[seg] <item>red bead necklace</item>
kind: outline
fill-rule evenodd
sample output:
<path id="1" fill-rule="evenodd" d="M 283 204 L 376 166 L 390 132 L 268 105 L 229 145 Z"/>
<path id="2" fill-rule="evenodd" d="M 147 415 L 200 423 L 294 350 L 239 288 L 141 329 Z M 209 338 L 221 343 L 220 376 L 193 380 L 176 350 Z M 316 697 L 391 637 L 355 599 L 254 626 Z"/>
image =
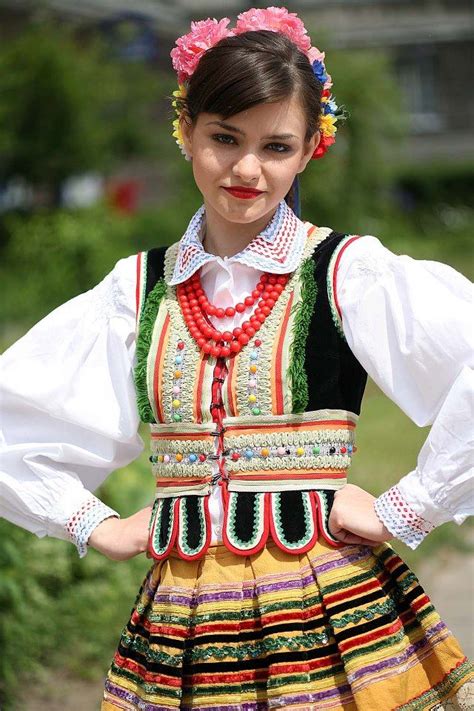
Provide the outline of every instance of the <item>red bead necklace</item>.
<path id="1" fill-rule="evenodd" d="M 250 295 L 233 307 L 219 308 L 209 302 L 201 284 L 200 276 L 197 271 L 190 279 L 177 286 L 177 295 L 184 318 L 191 335 L 205 354 L 209 354 L 215 357 L 228 357 L 239 352 L 257 332 L 270 314 L 285 286 L 290 275 L 278 276 L 266 273 L 262 274 L 258 283 Z M 231 331 L 221 331 L 213 327 L 209 320 L 209 315 L 218 318 L 233 317 L 236 313 L 243 313 L 254 306 L 254 310 L 242 324 Z M 256 341 L 255 345 L 262 345 Z"/>

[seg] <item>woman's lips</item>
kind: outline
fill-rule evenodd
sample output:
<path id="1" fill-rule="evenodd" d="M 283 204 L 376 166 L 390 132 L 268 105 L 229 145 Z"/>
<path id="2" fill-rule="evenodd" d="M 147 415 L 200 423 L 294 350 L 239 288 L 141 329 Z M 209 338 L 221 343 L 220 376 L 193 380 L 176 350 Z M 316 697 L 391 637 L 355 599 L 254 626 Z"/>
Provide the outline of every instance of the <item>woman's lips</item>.
<path id="1" fill-rule="evenodd" d="M 264 191 L 261 191 L 249 188 L 239 187 L 224 187 L 225 190 L 235 197 L 243 199 L 249 199 L 254 198 L 261 194 Z"/>

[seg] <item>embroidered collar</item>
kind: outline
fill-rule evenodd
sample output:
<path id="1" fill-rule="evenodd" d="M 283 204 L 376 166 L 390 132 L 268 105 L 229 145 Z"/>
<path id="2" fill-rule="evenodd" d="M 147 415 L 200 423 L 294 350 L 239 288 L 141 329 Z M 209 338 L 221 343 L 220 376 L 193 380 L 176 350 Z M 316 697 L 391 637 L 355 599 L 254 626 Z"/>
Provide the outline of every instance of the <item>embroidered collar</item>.
<path id="1" fill-rule="evenodd" d="M 307 237 L 307 229 L 305 225 L 295 214 L 283 199 L 279 204 L 272 219 L 260 234 L 253 239 L 242 251 L 225 261 L 230 262 L 239 262 L 259 270 L 277 274 L 289 273 L 295 270 L 299 263 Z M 203 204 L 192 218 L 179 244 L 177 257 L 172 277 L 168 284 L 173 285 L 181 283 L 190 277 L 201 267 L 208 262 L 219 260 L 220 258 L 205 251 L 201 241 L 200 233 L 205 215 L 205 208 Z"/>

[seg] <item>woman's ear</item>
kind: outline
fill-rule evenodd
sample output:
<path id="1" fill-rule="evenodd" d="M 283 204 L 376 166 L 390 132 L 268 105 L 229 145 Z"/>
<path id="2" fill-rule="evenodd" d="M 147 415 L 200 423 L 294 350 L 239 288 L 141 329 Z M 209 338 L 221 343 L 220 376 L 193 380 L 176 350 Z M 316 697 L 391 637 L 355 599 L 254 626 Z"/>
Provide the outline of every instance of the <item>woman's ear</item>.
<path id="1" fill-rule="evenodd" d="M 305 142 L 305 147 L 303 155 L 300 162 L 300 166 L 297 173 L 303 172 L 317 147 L 319 144 L 321 137 L 320 131 L 316 131 L 308 142 Z"/>
<path id="2" fill-rule="evenodd" d="M 184 112 L 182 112 L 179 121 L 184 147 L 189 157 L 192 158 L 192 143 L 193 125 L 191 120 L 188 115 Z"/>

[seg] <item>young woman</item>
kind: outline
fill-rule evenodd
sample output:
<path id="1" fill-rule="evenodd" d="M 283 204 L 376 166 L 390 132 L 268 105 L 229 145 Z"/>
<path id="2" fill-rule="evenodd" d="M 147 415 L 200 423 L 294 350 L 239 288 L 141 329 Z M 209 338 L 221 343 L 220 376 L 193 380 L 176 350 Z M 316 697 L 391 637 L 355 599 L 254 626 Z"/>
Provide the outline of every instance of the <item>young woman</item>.
<path id="1" fill-rule="evenodd" d="M 468 512 L 468 396 L 470 351 L 466 329 L 469 282 L 447 266 L 393 255 L 374 237 L 346 235 L 299 220 L 294 210 L 298 174 L 334 142 L 336 120 L 342 116 L 332 96 L 323 54 L 313 47 L 300 18 L 280 7 L 243 12 L 232 31 L 228 19 L 197 22 L 171 52 L 180 87 L 176 95 L 175 135 L 192 168 L 203 202 L 179 243 L 120 261 L 100 285 L 54 311 L 4 355 L 5 455 L 1 514 L 38 534 L 72 539 L 83 557 L 89 544 L 116 561 L 145 552 L 155 559 L 143 583 L 107 677 L 102 709 L 389 709 L 473 708 L 472 668 L 414 576 L 386 542 L 396 536 L 415 548 L 432 528 L 451 519 L 461 524 Z M 433 424 L 416 469 L 378 499 L 346 481 L 346 472 L 356 448 L 354 435 L 367 374 L 419 424 Z M 157 482 L 155 503 L 124 520 L 91 494 L 110 472 L 135 458 L 140 450 L 137 409 L 142 420 L 151 424 L 151 466 Z"/>

